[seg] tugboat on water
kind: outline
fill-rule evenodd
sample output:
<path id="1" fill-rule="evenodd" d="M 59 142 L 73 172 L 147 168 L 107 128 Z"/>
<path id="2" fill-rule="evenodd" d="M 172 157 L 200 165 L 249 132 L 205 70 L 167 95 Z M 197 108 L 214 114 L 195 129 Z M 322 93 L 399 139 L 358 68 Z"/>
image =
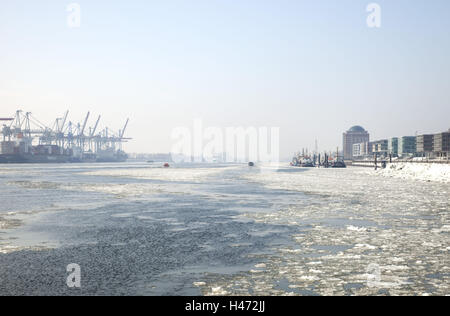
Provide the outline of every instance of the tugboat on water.
<path id="1" fill-rule="evenodd" d="M 291 163 L 291 166 L 309 168 L 311 168 L 315 166 L 313 161 L 309 156 L 303 155 L 295 155 Z"/>
<path id="2" fill-rule="evenodd" d="M 347 167 L 344 161 L 340 160 L 335 160 L 337 161 L 333 161 L 331 165 L 332 168 L 345 168 Z"/>
<path id="3" fill-rule="evenodd" d="M 336 155 L 336 156 L 332 163 L 331 162 L 331 167 L 334 168 L 345 168 L 347 167 L 342 156 L 339 156 L 339 148 L 337 148 Z"/>
<path id="4" fill-rule="evenodd" d="M 303 160 L 303 161 L 301 165 L 301 167 L 309 168 L 313 168 L 314 166 L 314 164 L 312 160 L 310 159 L 307 159 Z"/>

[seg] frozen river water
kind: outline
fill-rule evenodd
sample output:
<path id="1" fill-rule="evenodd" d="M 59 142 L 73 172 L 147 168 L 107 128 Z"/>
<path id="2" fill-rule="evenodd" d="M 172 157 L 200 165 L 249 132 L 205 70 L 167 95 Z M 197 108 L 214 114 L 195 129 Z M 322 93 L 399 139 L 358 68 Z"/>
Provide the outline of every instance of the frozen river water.
<path id="1" fill-rule="evenodd" d="M 327 295 L 450 295 L 450 184 L 383 177 L 365 168 L 332 169 L 270 168 L 251 168 L 241 165 L 180 165 L 167 169 L 147 164 L 129 163 L 123 164 L 75 165 L 0 165 L 0 295 L 38 294 L 47 295 Z M 81 268 L 81 288 L 68 289 L 66 266 L 76 262 Z"/>

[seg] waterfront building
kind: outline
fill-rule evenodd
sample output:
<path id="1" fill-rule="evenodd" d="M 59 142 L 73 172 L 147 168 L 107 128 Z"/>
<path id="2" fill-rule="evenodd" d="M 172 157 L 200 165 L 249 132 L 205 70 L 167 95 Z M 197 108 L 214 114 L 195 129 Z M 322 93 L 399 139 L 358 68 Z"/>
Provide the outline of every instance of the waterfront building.
<path id="1" fill-rule="evenodd" d="M 414 136 L 405 136 L 400 138 L 399 137 L 398 146 L 398 156 L 400 157 L 410 155 L 414 155 L 417 151 L 416 141 L 416 137 Z"/>
<path id="2" fill-rule="evenodd" d="M 384 140 L 380 140 L 372 143 L 372 152 L 377 154 L 381 156 L 386 156 L 388 153 L 388 140 L 386 139 Z"/>
<path id="3" fill-rule="evenodd" d="M 392 155 L 393 156 L 398 156 L 398 139 L 397 137 L 393 137 L 388 140 L 388 153 Z"/>
<path id="4" fill-rule="evenodd" d="M 370 139 L 370 135 L 369 134 L 363 127 L 359 126 L 354 126 L 344 133 L 343 134 L 343 151 L 344 159 L 352 159 L 353 157 L 353 145 L 355 144 L 368 143 Z"/>
<path id="5" fill-rule="evenodd" d="M 371 155 L 371 143 L 369 142 L 364 142 L 362 143 L 358 143 L 353 145 L 353 158 L 364 158 Z"/>
<path id="6" fill-rule="evenodd" d="M 445 132 L 437 134 L 434 135 L 433 140 L 433 150 L 435 154 L 439 157 L 449 157 L 450 147 L 450 129 L 449 132 Z"/>
<path id="7" fill-rule="evenodd" d="M 364 147 L 364 143 L 356 143 L 358 144 L 353 144 L 353 150 L 352 157 L 355 158 L 361 158 L 359 157 L 363 156 Z"/>
<path id="8" fill-rule="evenodd" d="M 417 136 L 416 143 L 416 150 L 418 154 L 424 155 L 432 153 L 434 149 L 434 136 L 430 134 L 426 135 L 421 135 Z"/>

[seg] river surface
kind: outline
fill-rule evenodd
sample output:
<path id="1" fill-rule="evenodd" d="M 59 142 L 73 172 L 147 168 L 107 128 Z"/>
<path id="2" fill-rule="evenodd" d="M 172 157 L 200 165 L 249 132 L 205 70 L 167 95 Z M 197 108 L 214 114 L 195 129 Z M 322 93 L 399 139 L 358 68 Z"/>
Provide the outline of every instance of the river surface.
<path id="1" fill-rule="evenodd" d="M 165 170 L 158 164 L 126 163 L 127 164 L 0 165 L 0 295 L 445 295 L 450 293 L 450 184 L 418 181 L 383 177 L 365 168 L 331 169 L 307 169 L 286 167 L 248 167 L 244 165 L 175 165 Z M 81 267 L 81 288 L 69 288 L 65 282 L 69 274 L 65 268 L 73 262 Z"/>

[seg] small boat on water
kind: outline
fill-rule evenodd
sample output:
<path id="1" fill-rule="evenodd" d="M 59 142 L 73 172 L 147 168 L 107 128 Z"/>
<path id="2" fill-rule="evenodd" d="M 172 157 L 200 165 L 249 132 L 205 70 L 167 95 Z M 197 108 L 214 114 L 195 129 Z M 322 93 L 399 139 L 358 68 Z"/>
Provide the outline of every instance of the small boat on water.
<path id="1" fill-rule="evenodd" d="M 248 165 L 249 167 L 253 167 L 256 165 L 252 162 L 249 162 Z"/>
<path id="2" fill-rule="evenodd" d="M 331 167 L 334 168 L 345 168 L 347 167 L 344 161 L 339 160 L 337 161 L 332 162 Z"/>
<path id="3" fill-rule="evenodd" d="M 305 160 L 301 165 L 301 167 L 309 168 L 313 168 L 314 166 L 313 162 L 310 160 Z"/>
<path id="4" fill-rule="evenodd" d="M 165 168 L 169 168 L 170 167 L 169 163 L 166 163 L 162 166 Z"/>
<path id="5" fill-rule="evenodd" d="M 291 166 L 299 167 L 310 168 L 315 167 L 314 162 L 310 157 L 302 156 L 296 156 L 298 157 L 294 157 L 291 163 Z"/>

